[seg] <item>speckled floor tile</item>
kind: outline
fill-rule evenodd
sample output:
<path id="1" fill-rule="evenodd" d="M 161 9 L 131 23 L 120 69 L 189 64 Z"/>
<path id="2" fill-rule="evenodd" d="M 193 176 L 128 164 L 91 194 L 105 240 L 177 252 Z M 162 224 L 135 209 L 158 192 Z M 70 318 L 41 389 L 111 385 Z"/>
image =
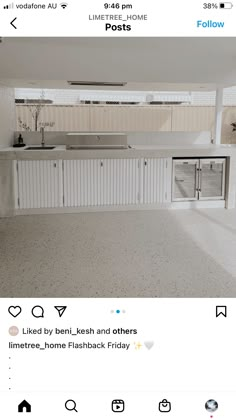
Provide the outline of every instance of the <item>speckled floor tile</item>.
<path id="1" fill-rule="evenodd" d="M 0 297 L 236 297 L 236 210 L 210 209 L 208 210 L 167 210 L 87 213 L 59 215 L 21 216 L 0 220 Z"/>

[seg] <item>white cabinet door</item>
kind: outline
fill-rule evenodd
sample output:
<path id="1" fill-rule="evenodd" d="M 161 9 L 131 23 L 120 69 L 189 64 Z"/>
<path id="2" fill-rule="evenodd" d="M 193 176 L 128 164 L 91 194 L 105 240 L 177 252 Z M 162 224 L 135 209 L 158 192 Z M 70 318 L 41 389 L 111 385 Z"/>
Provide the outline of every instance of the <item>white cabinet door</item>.
<path id="1" fill-rule="evenodd" d="M 141 178 L 143 182 L 141 201 L 144 204 L 154 204 L 171 203 L 171 158 L 145 158 L 141 160 Z"/>
<path id="2" fill-rule="evenodd" d="M 64 207 L 93 206 L 103 205 L 103 194 L 101 186 L 101 176 L 102 178 L 101 169 L 102 161 L 99 159 L 87 159 L 82 160 L 64 160 Z"/>
<path id="3" fill-rule="evenodd" d="M 141 199 L 141 203 L 146 204 L 171 203 L 171 158 L 145 158 L 140 161 L 142 161 L 141 166 L 143 173 L 141 177 L 143 180 L 143 193 Z"/>
<path id="4" fill-rule="evenodd" d="M 18 197 L 16 201 L 17 205 L 17 208 L 22 209 L 47 208 L 63 207 L 63 194 L 62 171 L 62 161 L 58 160 L 21 160 L 17 162 L 17 167 Z"/>
<path id="5" fill-rule="evenodd" d="M 139 203 L 139 159 L 90 159 L 88 160 L 64 160 L 64 204 L 66 207 L 89 206 L 114 205 L 127 205 Z"/>
<path id="6" fill-rule="evenodd" d="M 103 159 L 101 168 L 102 176 L 101 175 L 102 182 L 102 189 L 103 193 L 102 195 L 103 205 L 129 205 L 138 204 L 140 196 L 139 193 L 139 186 L 140 182 L 139 171 L 139 159 Z"/>

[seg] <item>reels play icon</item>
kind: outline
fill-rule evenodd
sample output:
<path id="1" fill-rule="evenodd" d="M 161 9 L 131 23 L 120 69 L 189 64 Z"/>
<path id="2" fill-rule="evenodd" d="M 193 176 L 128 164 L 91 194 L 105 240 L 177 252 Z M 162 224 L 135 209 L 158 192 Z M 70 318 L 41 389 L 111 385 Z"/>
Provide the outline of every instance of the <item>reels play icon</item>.
<path id="1" fill-rule="evenodd" d="M 118 412 L 123 412 L 125 408 L 125 405 L 124 400 L 113 400 L 112 403 L 112 411 L 115 412 L 120 413 Z"/>

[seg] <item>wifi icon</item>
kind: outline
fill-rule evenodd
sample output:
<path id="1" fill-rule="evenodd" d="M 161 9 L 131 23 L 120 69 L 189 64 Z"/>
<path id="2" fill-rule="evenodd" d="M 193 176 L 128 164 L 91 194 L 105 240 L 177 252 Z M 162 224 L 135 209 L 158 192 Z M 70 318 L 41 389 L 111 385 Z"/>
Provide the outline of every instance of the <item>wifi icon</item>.
<path id="1" fill-rule="evenodd" d="M 60 6 L 64 9 L 69 5 L 66 3 L 61 3 Z"/>

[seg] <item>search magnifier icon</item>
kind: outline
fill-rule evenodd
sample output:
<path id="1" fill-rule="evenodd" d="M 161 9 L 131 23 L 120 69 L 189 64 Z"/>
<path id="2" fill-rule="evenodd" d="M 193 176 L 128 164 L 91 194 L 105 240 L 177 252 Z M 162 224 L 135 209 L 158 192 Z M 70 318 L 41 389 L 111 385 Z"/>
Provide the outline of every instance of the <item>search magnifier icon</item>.
<path id="1" fill-rule="evenodd" d="M 76 408 L 76 402 L 73 400 L 67 400 L 65 403 L 65 408 L 69 411 L 73 411 L 78 412 Z"/>

